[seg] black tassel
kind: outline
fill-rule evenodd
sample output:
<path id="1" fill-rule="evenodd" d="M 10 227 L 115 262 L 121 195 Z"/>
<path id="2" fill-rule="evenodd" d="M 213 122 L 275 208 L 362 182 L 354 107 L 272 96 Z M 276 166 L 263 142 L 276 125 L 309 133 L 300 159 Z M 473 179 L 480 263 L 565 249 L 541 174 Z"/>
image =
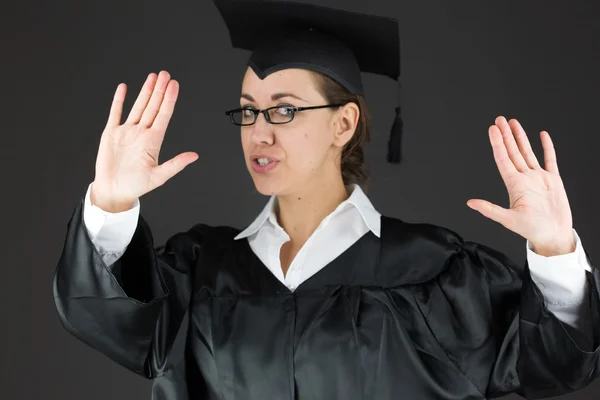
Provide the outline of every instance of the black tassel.
<path id="1" fill-rule="evenodd" d="M 390 138 L 388 144 L 388 150 L 387 159 L 389 163 L 395 164 L 399 164 L 402 158 L 401 153 L 401 142 L 403 131 L 403 121 L 401 115 L 401 107 L 396 107 L 396 116 L 392 126 L 391 131 Z"/>

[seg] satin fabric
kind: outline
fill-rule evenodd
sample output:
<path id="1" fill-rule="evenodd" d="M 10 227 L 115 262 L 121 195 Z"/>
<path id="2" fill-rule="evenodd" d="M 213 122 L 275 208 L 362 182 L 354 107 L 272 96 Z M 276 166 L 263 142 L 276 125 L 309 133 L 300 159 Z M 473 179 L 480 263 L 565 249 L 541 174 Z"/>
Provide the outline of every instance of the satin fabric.
<path id="1" fill-rule="evenodd" d="M 550 397 L 580 389 L 600 375 L 599 271 L 588 274 L 594 331 L 586 333 L 592 341 L 547 311 L 540 291 L 531 280 L 527 266 L 518 266 L 497 250 L 465 240 L 451 230 L 428 224 L 408 223 L 382 216 L 381 240 L 370 232 L 293 292 L 275 278 L 251 250 L 247 241 L 234 241 L 239 229 L 198 224 L 169 238 L 164 245 L 155 247 L 150 229 L 141 215 L 134 237 L 121 259 L 107 267 L 91 242 L 83 223 L 83 199 L 69 221 L 65 245 L 54 275 L 54 299 L 59 318 L 67 331 L 129 370 L 153 380 L 152 398 L 157 400 L 220 399 L 269 400 L 304 399 L 485 399 L 516 393 L 529 398 Z"/>

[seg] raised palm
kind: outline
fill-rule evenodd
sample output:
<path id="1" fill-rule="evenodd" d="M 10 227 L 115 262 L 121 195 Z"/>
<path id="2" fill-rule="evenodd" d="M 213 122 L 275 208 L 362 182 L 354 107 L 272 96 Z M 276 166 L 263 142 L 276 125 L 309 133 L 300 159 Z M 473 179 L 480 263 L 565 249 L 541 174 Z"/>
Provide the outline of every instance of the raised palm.
<path id="1" fill-rule="evenodd" d="M 169 72 L 161 71 L 158 75 L 151 73 L 144 84 L 126 121 L 121 125 L 122 110 L 126 92 L 126 84 L 120 84 L 115 93 L 108 120 L 101 138 L 96 163 L 95 177 L 93 188 L 96 196 L 115 202 L 130 202 L 162 185 L 199 157 L 196 152 L 185 152 L 159 165 L 158 160 L 161 147 L 168 124 L 171 118 L 178 95 L 179 85 L 177 81 L 171 80 Z"/>

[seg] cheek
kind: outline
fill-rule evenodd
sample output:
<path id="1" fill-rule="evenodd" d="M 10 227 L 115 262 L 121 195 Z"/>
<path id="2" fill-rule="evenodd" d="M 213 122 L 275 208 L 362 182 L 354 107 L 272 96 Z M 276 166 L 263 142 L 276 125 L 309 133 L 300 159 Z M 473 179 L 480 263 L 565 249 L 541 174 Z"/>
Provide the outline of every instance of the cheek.
<path id="1" fill-rule="evenodd" d="M 290 167 L 297 170 L 308 172 L 321 167 L 325 161 L 329 149 L 331 145 L 326 135 L 317 131 L 313 132 L 301 131 L 296 134 L 287 136 L 283 140 L 282 147 L 285 149 L 286 157 L 290 162 Z"/>

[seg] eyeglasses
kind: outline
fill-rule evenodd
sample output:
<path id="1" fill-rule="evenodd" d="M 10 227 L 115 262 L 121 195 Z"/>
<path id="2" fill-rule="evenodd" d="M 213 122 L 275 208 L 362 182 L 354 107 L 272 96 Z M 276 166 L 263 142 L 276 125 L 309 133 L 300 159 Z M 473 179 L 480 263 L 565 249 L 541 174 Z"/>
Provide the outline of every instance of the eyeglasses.
<path id="1" fill-rule="evenodd" d="M 342 104 L 331 104 L 327 105 L 306 107 L 282 106 L 275 106 L 263 110 L 250 108 L 249 107 L 230 110 L 225 112 L 225 114 L 230 116 L 232 123 L 239 126 L 244 126 L 253 125 L 257 120 L 259 113 L 263 114 L 268 123 L 273 124 L 286 124 L 291 122 L 294 118 L 296 112 L 307 110 L 341 106 Z"/>

